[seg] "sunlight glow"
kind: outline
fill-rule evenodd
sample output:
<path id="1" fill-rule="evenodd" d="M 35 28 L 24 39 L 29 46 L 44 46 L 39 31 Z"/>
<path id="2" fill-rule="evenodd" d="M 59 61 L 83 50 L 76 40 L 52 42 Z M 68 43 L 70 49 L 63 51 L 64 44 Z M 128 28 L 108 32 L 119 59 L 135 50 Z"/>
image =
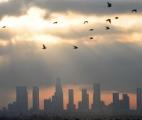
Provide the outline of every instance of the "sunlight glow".
<path id="1" fill-rule="evenodd" d="M 53 13 L 52 15 L 52 19 L 44 19 L 44 17 L 48 11 L 35 7 L 31 7 L 28 11 L 26 15 L 21 16 L 17 17 L 13 17 L 7 16 L 3 18 L 0 24 L 1 26 L 6 25 L 8 30 L 7 32 L 13 31 L 14 35 L 12 39 L 10 40 L 21 41 L 26 41 L 30 40 L 29 41 L 33 40 L 39 44 L 48 42 L 48 44 L 67 43 L 72 44 L 77 43 L 74 41 L 80 41 L 84 44 L 89 45 L 94 45 L 99 43 L 108 42 L 107 38 L 108 39 L 112 38 L 113 40 L 117 40 L 120 42 L 128 42 L 141 43 L 141 36 L 140 32 L 142 28 L 141 23 L 142 25 L 142 22 L 139 15 L 130 15 L 132 14 L 124 15 L 120 15 L 120 19 L 119 20 L 115 20 L 113 16 L 105 16 L 99 17 L 94 15 L 94 16 L 91 15 L 86 17 L 76 13 L 70 12 L 66 14 Z M 88 31 L 89 28 L 94 28 L 94 32 L 92 32 L 92 36 L 95 36 L 95 41 L 96 42 L 87 40 L 88 38 L 83 34 L 86 34 L 86 36 L 91 36 L 91 35 Z M 106 25 L 111 27 L 115 27 L 116 28 L 109 31 L 113 32 L 115 33 L 108 34 L 111 37 L 105 37 L 107 34 L 107 32 L 104 28 Z M 105 21 L 107 17 L 111 18 L 112 20 L 112 24 L 110 25 Z M 84 20 L 88 20 L 90 22 L 86 25 L 83 25 Z M 52 23 L 56 21 L 59 23 L 55 24 Z M 121 36 L 118 39 L 117 36 Z M 139 25 L 136 24 L 139 23 Z M 104 34 L 104 36 L 101 35 Z"/>
<path id="2" fill-rule="evenodd" d="M 12 0 L 0 0 L 0 3 L 8 2 Z"/>

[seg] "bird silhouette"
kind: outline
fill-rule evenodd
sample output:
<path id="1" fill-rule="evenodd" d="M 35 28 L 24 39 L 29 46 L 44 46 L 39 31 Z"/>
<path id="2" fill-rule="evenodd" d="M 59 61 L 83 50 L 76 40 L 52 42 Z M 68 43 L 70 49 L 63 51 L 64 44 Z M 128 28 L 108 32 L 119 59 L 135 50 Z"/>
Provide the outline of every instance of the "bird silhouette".
<path id="1" fill-rule="evenodd" d="M 43 45 L 42 49 L 46 49 L 47 48 L 43 43 Z"/>
<path id="2" fill-rule="evenodd" d="M 119 17 L 115 17 L 115 19 L 119 19 Z"/>
<path id="3" fill-rule="evenodd" d="M 73 46 L 73 49 L 78 49 L 78 46 Z"/>
<path id="4" fill-rule="evenodd" d="M 57 22 L 53 22 L 53 24 L 57 24 L 59 22 L 55 21 Z"/>
<path id="5" fill-rule="evenodd" d="M 84 24 L 87 24 L 88 22 L 89 21 L 84 21 Z"/>
<path id="6" fill-rule="evenodd" d="M 106 30 L 109 30 L 110 28 L 111 27 L 105 26 Z"/>
<path id="7" fill-rule="evenodd" d="M 90 40 L 95 39 L 92 37 L 90 37 Z"/>
<path id="8" fill-rule="evenodd" d="M 6 26 L 2 26 L 2 28 L 6 28 Z"/>
<path id="9" fill-rule="evenodd" d="M 107 7 L 112 7 L 112 4 L 109 2 L 107 2 Z"/>
<path id="10" fill-rule="evenodd" d="M 111 19 L 107 19 L 106 22 L 109 22 L 111 25 Z"/>
<path id="11" fill-rule="evenodd" d="M 93 31 L 95 29 L 89 29 L 89 31 Z"/>
<path id="12" fill-rule="evenodd" d="M 137 13 L 137 9 L 134 9 L 130 12 L 134 13 Z"/>

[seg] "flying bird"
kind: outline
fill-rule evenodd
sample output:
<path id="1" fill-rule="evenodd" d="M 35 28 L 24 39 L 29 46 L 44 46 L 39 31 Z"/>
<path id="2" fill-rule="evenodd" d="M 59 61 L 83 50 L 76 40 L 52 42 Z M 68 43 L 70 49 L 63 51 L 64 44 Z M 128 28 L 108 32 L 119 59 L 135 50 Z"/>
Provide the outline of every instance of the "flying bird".
<path id="1" fill-rule="evenodd" d="M 89 31 L 93 31 L 95 29 L 89 29 Z"/>
<path id="2" fill-rule="evenodd" d="M 43 45 L 42 49 L 46 49 L 47 48 L 43 43 Z"/>
<path id="3" fill-rule="evenodd" d="M 137 13 L 137 9 L 134 9 L 130 12 L 134 13 Z"/>
<path id="4" fill-rule="evenodd" d="M 87 24 L 88 22 L 89 21 L 84 21 L 84 24 Z"/>
<path id="5" fill-rule="evenodd" d="M 106 30 L 109 30 L 110 28 L 111 27 L 105 26 Z"/>
<path id="6" fill-rule="evenodd" d="M 112 7 L 112 4 L 109 2 L 107 2 L 107 7 Z"/>
<path id="7" fill-rule="evenodd" d="M 90 40 L 95 39 L 92 37 L 90 37 Z"/>
<path id="8" fill-rule="evenodd" d="M 57 22 L 53 22 L 53 24 L 57 24 L 59 22 L 55 21 Z"/>
<path id="9" fill-rule="evenodd" d="M 109 22 L 111 25 L 111 19 L 107 19 L 106 22 Z"/>
<path id="10" fill-rule="evenodd" d="M 115 17 L 115 19 L 119 19 L 119 17 Z"/>
<path id="11" fill-rule="evenodd" d="M 2 26 L 2 28 L 6 28 L 6 26 Z"/>
<path id="12" fill-rule="evenodd" d="M 78 46 L 73 46 L 73 49 L 78 49 Z"/>

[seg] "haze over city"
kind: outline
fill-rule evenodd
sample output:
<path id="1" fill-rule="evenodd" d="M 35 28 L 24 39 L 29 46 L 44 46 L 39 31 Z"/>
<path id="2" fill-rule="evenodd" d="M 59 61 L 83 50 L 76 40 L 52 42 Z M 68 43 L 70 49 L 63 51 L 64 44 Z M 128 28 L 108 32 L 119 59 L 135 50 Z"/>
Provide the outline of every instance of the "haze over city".
<path id="1" fill-rule="evenodd" d="M 50 97 L 40 100 L 40 95 L 41 91 L 40 91 L 39 87 L 35 86 L 33 87 L 32 92 L 32 106 L 29 106 L 29 91 L 28 91 L 26 86 L 17 86 L 15 92 L 16 96 L 15 100 L 8 103 L 6 107 L 3 107 L 0 111 L 0 118 L 5 119 L 15 119 L 15 117 L 19 119 L 21 118 L 26 119 L 37 119 L 47 119 L 48 117 L 53 119 L 57 119 L 56 116 L 60 116 L 62 120 L 63 119 L 67 117 L 68 119 L 72 119 L 72 117 L 86 118 L 91 119 L 97 116 L 101 117 L 101 119 L 106 119 L 105 117 L 106 115 L 108 120 L 111 117 L 115 117 L 117 120 L 117 117 L 121 117 L 124 119 L 125 117 L 130 118 L 134 117 L 135 119 L 137 118 L 141 118 L 142 110 L 142 88 L 137 88 L 136 91 L 135 95 L 136 103 L 136 109 L 131 108 L 130 105 L 131 98 L 133 102 L 133 100 L 127 93 L 113 92 L 111 95 L 112 99 L 111 103 L 107 104 L 105 103 L 108 98 L 108 94 L 104 99 L 103 101 L 102 96 L 101 86 L 98 82 L 93 84 L 91 102 L 90 101 L 90 95 L 87 88 L 82 88 L 80 89 L 81 93 L 81 95 L 75 94 L 76 90 L 71 88 L 67 90 L 67 98 L 65 96 L 65 91 L 63 90 L 62 83 L 60 78 L 59 77 L 56 81 L 54 91 L 54 95 L 49 93 Z M 42 100 L 43 102 L 43 106 L 44 106 L 41 110 L 40 105 Z M 80 101 L 75 102 L 79 97 L 80 97 Z M 68 100 L 67 104 L 65 99 L 69 99 Z M 47 91 L 46 94 L 48 94 Z"/>
<path id="2" fill-rule="evenodd" d="M 54 93 L 54 85 L 57 78 L 61 77 L 65 102 L 64 104 L 65 108 L 68 102 L 67 97 L 68 88 L 75 89 L 75 103 L 76 105 L 81 98 L 81 88 L 87 88 L 90 96 L 90 102 L 94 102 L 91 99 L 93 97 L 92 84 L 97 83 L 101 84 L 102 98 L 106 104 L 112 103 L 112 92 L 128 93 L 130 97 L 130 107 L 134 109 L 136 108 L 136 88 L 142 88 L 142 63 L 141 65 L 142 57 L 142 7 L 142 0 L 112 0 L 108 1 L 104 0 L 0 0 L 0 93 L 1 97 L 0 104 L 0 110 L 16 98 L 15 89 L 18 86 L 25 86 L 29 88 L 30 93 L 33 86 L 38 86 L 40 89 L 40 107 L 43 108 L 43 99 L 51 97 Z M 29 105 L 32 106 L 31 93 L 29 95 Z"/>

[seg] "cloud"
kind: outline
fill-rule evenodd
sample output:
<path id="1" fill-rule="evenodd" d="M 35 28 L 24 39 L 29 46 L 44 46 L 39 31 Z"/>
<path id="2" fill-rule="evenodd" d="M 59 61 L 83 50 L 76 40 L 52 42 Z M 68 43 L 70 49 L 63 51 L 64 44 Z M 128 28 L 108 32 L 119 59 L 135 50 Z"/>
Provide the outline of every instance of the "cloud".
<path id="1" fill-rule="evenodd" d="M 48 47 L 48 51 L 44 51 L 36 46 L 32 43 L 21 43 L 7 48 L 10 49 L 7 54 L 9 56 L 4 58 L 9 60 L 1 65 L 0 74 L 1 77 L 0 84 L 8 89 L 11 86 L 23 85 L 32 86 L 36 84 L 43 86 L 46 85 L 52 85 L 57 77 L 61 77 L 64 84 L 91 84 L 95 82 L 99 82 L 103 85 L 105 89 L 116 90 L 121 90 L 132 91 L 141 84 L 140 78 L 142 80 L 141 71 L 142 68 L 141 63 L 142 58 L 141 54 L 142 48 L 134 44 L 127 44 L 115 42 L 112 44 L 99 44 L 94 47 L 92 46 L 85 46 L 80 44 L 80 48 L 78 51 L 74 51 L 71 46 L 57 46 Z M 0 88 L 3 89 L 3 87 Z"/>
<path id="2" fill-rule="evenodd" d="M 97 0 L 65 0 L 47 0 L 49 1 L 44 0 L 38 1 L 40 0 L 36 0 L 32 2 L 37 6 L 41 8 L 48 9 L 50 12 L 63 13 L 70 11 L 79 13 L 87 15 L 89 14 L 102 15 L 117 14 L 121 14 L 130 13 L 132 9 L 136 8 L 140 11 L 139 12 L 142 10 L 141 8 L 142 2 L 138 0 L 134 2 L 134 1 L 126 0 L 124 1 L 120 0 L 112 1 L 112 3 L 113 7 L 109 9 L 107 7 L 106 1 L 104 0 L 99 1 Z"/>
<path id="3" fill-rule="evenodd" d="M 102 16 L 114 14 L 116 15 L 119 14 L 130 14 L 131 10 L 135 8 L 137 8 L 140 13 L 142 11 L 141 7 L 142 3 L 140 0 L 135 1 L 135 2 L 131 0 L 128 1 L 128 0 L 123 1 L 121 0 L 112 1 L 113 7 L 109 9 L 107 7 L 106 1 L 104 0 L 99 1 L 97 0 L 59 0 L 19 0 L 21 1 L 15 0 L 8 0 L 10 1 L 0 3 L 0 15 L 1 17 L 8 16 L 20 16 L 24 14 L 26 14 L 27 10 L 31 7 L 36 6 L 42 9 L 44 9 L 51 13 L 66 13 L 70 11 L 71 12 L 79 13 L 83 15 L 83 14 L 87 16 L 88 15 L 104 15 Z M 50 16 L 49 13 L 48 13 L 46 17 Z"/>
<path id="4" fill-rule="evenodd" d="M 26 13 L 27 10 L 30 6 L 30 0 L 19 0 L 21 1 L 17 0 L 8 0 L 10 1 L 0 3 L 0 14 L 1 18 L 5 16 L 20 16 Z"/>
<path id="5" fill-rule="evenodd" d="M 15 35 L 13 33 L 7 30 L 5 31 L 6 30 L 1 30 L 0 33 L 0 39 L 3 40 L 9 40 Z"/>

